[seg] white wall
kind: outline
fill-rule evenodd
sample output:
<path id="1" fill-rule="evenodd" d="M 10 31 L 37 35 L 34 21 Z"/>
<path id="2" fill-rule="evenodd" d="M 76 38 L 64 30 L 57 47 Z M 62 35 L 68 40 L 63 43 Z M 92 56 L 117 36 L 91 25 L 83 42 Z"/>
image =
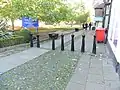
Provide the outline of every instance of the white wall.
<path id="1" fill-rule="evenodd" d="M 120 14 L 120 4 L 119 6 L 120 1 L 118 0 L 113 0 L 112 8 L 111 13 L 110 23 L 109 27 L 108 38 L 109 42 L 114 54 L 115 54 L 117 60 L 120 64 L 120 18 L 119 20 Z M 117 41 L 117 45 L 115 47 L 114 41 L 116 40 Z"/>

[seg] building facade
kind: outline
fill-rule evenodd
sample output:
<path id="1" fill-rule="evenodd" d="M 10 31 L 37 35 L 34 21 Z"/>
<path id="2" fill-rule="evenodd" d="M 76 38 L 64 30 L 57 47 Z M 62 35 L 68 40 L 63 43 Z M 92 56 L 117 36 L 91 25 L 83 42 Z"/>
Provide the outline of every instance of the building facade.
<path id="1" fill-rule="evenodd" d="M 119 18 L 120 14 L 120 9 L 119 0 L 106 0 L 105 3 L 104 13 L 105 12 L 104 14 L 103 27 L 108 29 L 108 38 L 107 36 L 109 46 L 113 53 L 114 59 L 115 59 L 114 63 L 115 61 L 116 70 L 119 74 L 120 76 L 120 22 Z"/>
<path id="2" fill-rule="evenodd" d="M 104 9 L 103 11 L 104 7 L 104 3 L 100 3 L 102 4 L 96 5 L 96 7 L 94 7 L 95 11 L 95 16 L 94 20 L 96 24 L 97 27 L 102 27 L 102 23 L 104 14 Z"/>

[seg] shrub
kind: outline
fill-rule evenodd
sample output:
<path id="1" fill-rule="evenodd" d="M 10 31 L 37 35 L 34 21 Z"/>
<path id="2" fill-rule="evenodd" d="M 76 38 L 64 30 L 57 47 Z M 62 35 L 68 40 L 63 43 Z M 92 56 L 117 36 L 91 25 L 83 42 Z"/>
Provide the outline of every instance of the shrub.
<path id="1" fill-rule="evenodd" d="M 10 46 L 24 43 L 24 37 L 22 36 L 15 36 L 13 37 L 4 39 L 0 39 L 0 48 Z"/>
<path id="2" fill-rule="evenodd" d="M 21 30 L 15 34 L 17 34 L 17 35 L 25 37 L 24 38 L 24 42 L 26 43 L 30 41 L 30 33 L 32 33 L 28 30 L 24 29 L 25 30 Z"/>

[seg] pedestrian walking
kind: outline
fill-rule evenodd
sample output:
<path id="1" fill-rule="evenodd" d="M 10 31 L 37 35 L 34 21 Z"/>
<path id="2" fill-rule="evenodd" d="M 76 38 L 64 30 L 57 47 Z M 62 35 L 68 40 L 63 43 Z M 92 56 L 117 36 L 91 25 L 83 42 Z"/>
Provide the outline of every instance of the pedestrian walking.
<path id="1" fill-rule="evenodd" d="M 85 30 L 87 30 L 88 26 L 87 22 L 86 24 L 85 22 Z"/>
<path id="2" fill-rule="evenodd" d="M 89 26 L 89 30 L 91 30 L 92 24 L 90 21 Z"/>
<path id="3" fill-rule="evenodd" d="M 85 28 L 85 26 L 83 22 L 82 26 L 84 30 Z"/>

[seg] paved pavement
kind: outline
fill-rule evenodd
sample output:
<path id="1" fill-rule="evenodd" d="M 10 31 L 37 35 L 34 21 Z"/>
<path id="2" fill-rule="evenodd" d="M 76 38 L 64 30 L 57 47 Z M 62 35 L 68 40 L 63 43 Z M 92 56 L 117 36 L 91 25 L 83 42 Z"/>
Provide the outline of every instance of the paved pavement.
<path id="1" fill-rule="evenodd" d="M 86 39 L 86 53 L 83 54 L 79 60 L 78 64 L 75 70 L 71 79 L 66 88 L 66 90 L 120 90 L 120 83 L 118 74 L 115 72 L 115 68 L 113 66 L 113 62 L 111 58 L 108 54 L 108 51 L 106 45 L 102 44 L 97 44 L 97 54 L 95 56 L 90 53 L 92 50 L 92 48 L 90 48 L 92 45 L 92 39 L 88 39 L 91 38 L 92 38 L 93 32 L 89 32 L 89 34 L 87 34 Z M 79 44 L 80 43 L 76 44 L 79 45 Z M 77 47 L 76 48 L 77 50 Z M 79 50 L 79 47 L 78 48 Z"/>
<path id="2" fill-rule="evenodd" d="M 86 34 L 86 49 L 85 47 L 86 52 L 82 54 L 80 51 L 81 45 L 81 34 L 84 32 L 76 32 L 75 35 L 76 36 L 75 41 L 75 52 L 71 52 L 70 49 L 70 43 L 72 43 L 67 41 L 71 40 L 69 35 L 65 37 L 65 42 L 68 42 L 65 46 L 65 51 L 61 53 L 59 46 L 60 44 L 60 40 L 56 40 L 56 47 L 58 47 L 55 51 L 50 51 L 51 47 L 50 46 L 51 41 L 46 43 L 42 44 L 41 49 L 33 48 L 29 49 L 29 54 L 27 50 L 16 55 L 16 58 L 12 58 L 12 56 L 7 57 L 2 61 L 3 57 L 0 61 L 5 62 L 0 65 L 0 68 L 4 68 L 9 66 L 5 66 L 6 62 L 12 61 L 12 59 L 14 63 L 13 65 L 15 65 L 8 68 L 12 70 L 6 71 L 9 69 L 4 70 L 0 77 L 1 82 L 0 83 L 0 90 L 120 90 L 120 83 L 118 75 L 115 71 L 112 60 L 108 53 L 108 51 L 106 45 L 102 44 L 97 44 L 97 53 L 98 54 L 94 55 L 91 53 L 92 49 L 93 38 L 94 32 L 92 31 L 88 31 L 84 34 Z M 20 62 L 20 61 L 21 59 L 24 59 Z M 28 55 L 29 56 L 31 57 L 29 59 Z M 12 64 L 9 63 L 9 65 L 12 65 Z M 11 57 L 11 59 L 7 59 Z"/>
<path id="3" fill-rule="evenodd" d="M 19 53 L 13 54 L 12 55 L 0 58 L 0 63 L 1 61 L 0 66 L 0 74 L 1 74 L 8 71 L 8 70 L 12 70 L 11 69 L 16 67 L 22 64 L 24 64 L 24 63 L 29 61 L 49 51 L 50 51 L 52 46 L 51 45 L 51 40 L 46 42 L 45 42 L 41 44 L 41 48 L 38 48 L 34 47 L 23 51 Z M 65 39 L 64 37 L 65 41 L 65 43 L 69 42 L 71 37 L 69 36 L 71 35 L 65 35 Z M 60 39 L 57 39 L 55 42 L 56 48 L 60 46 L 61 44 L 60 43 Z M 75 34 L 75 38 L 76 37 L 82 34 L 82 31 L 78 32 L 73 33 Z"/>

